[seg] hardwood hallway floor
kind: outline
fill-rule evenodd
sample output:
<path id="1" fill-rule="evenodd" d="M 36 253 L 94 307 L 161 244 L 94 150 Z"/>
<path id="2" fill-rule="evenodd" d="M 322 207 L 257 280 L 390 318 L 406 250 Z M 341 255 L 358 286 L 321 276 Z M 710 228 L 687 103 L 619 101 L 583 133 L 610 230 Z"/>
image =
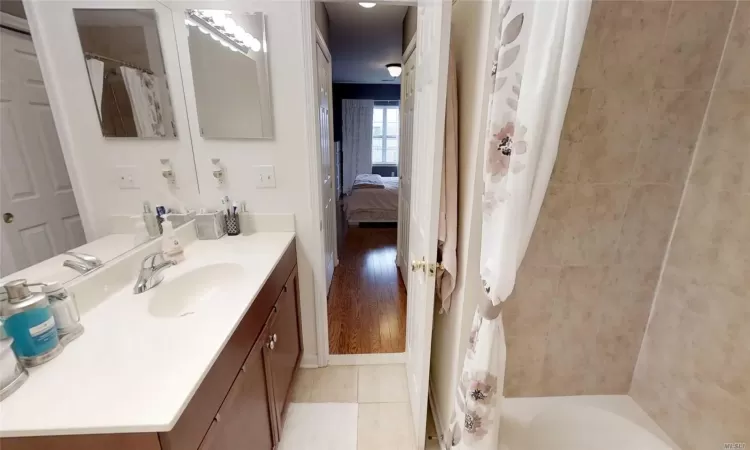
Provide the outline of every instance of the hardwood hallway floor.
<path id="1" fill-rule="evenodd" d="M 329 341 L 331 354 L 400 353 L 405 351 L 406 317 L 406 291 L 395 262 L 397 237 L 397 228 L 364 228 L 352 227 L 347 230 L 342 247 L 339 252 L 339 265 L 335 271 L 328 299 Z"/>

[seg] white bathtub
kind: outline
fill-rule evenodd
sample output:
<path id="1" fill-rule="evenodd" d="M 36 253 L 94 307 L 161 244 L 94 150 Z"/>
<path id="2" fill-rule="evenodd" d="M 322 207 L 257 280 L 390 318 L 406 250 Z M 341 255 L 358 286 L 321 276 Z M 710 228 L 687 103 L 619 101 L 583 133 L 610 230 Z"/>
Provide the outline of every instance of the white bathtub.
<path id="1" fill-rule="evenodd" d="M 505 399 L 503 410 L 500 450 L 680 450 L 669 438 L 629 396 L 621 395 L 519 398 Z"/>

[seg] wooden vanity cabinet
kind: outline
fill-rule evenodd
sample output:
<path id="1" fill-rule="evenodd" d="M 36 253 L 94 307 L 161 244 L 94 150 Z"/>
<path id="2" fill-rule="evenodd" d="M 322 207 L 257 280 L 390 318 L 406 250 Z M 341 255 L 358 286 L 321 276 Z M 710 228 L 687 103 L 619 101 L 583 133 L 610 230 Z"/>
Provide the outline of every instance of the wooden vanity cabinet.
<path id="1" fill-rule="evenodd" d="M 252 444 L 252 449 L 265 450 L 273 449 L 277 440 L 273 429 L 272 400 L 269 394 L 265 352 L 264 347 L 268 344 L 262 339 L 258 339 L 244 363 L 220 409 L 214 418 L 207 433 L 200 446 L 200 450 L 230 450 L 242 448 L 242 443 Z M 250 448 L 250 444 L 243 447 Z"/>
<path id="2" fill-rule="evenodd" d="M 105 434 L 7 438 L 0 439 L 1 450 L 45 450 L 70 449 L 95 450 L 274 450 L 278 445 L 294 376 L 299 366 L 303 350 L 301 328 L 296 249 L 293 240 L 259 293 L 174 426 L 170 431 L 155 433 Z"/>
<path id="3" fill-rule="evenodd" d="M 300 312 L 298 306 L 298 281 L 296 271 L 290 277 L 283 289 L 276 306 L 277 312 L 272 323 L 269 323 L 269 342 L 267 346 L 267 363 L 271 373 L 274 422 L 276 426 L 275 435 L 279 436 L 283 427 L 286 410 L 290 398 L 293 379 L 300 362 L 302 354 L 302 337 L 300 331 Z"/>

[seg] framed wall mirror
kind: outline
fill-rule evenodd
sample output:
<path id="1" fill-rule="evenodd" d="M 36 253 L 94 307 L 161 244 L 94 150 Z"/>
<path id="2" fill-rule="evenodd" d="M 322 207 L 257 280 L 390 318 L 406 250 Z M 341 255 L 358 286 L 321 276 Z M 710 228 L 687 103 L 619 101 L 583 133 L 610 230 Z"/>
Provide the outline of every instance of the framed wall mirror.
<path id="1" fill-rule="evenodd" d="M 178 134 L 173 119 L 173 108 L 166 77 L 165 68 L 155 11 L 150 9 L 74 9 L 74 16 L 94 101 L 100 120 L 102 136 L 108 137 L 149 138 L 175 138 Z"/>
<path id="2" fill-rule="evenodd" d="M 191 68 L 201 137 L 217 139 L 252 139 L 273 137 L 273 117 L 271 106 L 265 14 L 261 13 L 247 14 L 234 14 L 230 11 L 190 9 L 185 11 L 185 24 L 187 28 Z"/>

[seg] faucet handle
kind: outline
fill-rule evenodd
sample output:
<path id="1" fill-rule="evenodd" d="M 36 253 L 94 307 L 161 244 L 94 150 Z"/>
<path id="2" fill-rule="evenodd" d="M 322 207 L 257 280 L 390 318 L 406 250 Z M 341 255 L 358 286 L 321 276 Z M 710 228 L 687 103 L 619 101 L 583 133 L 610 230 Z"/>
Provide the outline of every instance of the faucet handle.
<path id="1" fill-rule="evenodd" d="M 158 265 L 163 263 L 166 261 L 163 252 L 156 252 L 148 255 L 143 259 L 141 266 L 143 268 L 153 268 Z"/>

